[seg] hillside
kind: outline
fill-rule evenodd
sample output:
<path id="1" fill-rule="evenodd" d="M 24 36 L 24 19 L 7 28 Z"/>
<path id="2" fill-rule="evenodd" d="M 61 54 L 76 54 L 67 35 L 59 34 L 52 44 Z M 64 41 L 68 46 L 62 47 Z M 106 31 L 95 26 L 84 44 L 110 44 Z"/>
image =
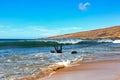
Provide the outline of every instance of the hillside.
<path id="1" fill-rule="evenodd" d="M 120 26 L 116 26 L 112 27 L 100 29 L 93 30 L 81 32 L 74 33 L 61 35 L 50 37 L 48 38 L 58 38 L 56 39 L 61 38 L 79 38 L 86 39 L 87 38 L 92 39 L 105 38 L 118 39 L 120 39 Z"/>

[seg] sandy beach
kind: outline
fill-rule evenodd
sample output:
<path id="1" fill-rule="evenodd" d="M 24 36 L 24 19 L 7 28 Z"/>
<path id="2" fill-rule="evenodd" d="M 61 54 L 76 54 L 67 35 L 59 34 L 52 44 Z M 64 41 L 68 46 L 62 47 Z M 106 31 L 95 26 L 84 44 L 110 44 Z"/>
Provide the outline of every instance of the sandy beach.
<path id="1" fill-rule="evenodd" d="M 120 0 L 0 0 L 0 80 L 120 80 Z"/>
<path id="2" fill-rule="evenodd" d="M 94 62 L 82 63 L 76 66 L 65 68 L 58 71 L 49 78 L 44 79 L 47 80 L 120 80 L 120 60 L 109 60 L 105 61 L 98 61 Z"/>

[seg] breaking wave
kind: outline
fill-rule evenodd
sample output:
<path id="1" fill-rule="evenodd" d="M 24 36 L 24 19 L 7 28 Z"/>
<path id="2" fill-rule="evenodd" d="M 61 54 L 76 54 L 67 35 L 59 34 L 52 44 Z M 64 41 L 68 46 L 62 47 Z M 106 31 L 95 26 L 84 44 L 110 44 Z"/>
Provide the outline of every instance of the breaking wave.
<path id="1" fill-rule="evenodd" d="M 113 43 L 120 43 L 120 40 L 114 40 Z"/>
<path id="2" fill-rule="evenodd" d="M 23 80 L 27 80 L 29 78 L 40 78 L 46 76 L 46 75 L 49 76 L 54 72 L 62 68 L 72 66 L 82 61 L 88 61 L 93 59 L 94 60 L 102 58 L 102 59 L 107 56 L 109 56 L 105 54 L 109 54 L 113 60 L 113 55 L 116 56 L 119 58 L 120 48 L 120 40 L 104 39 L 93 40 L 71 39 L 55 39 L 53 40 L 49 39 L 43 40 L 44 39 L 40 40 L 12 40 L 4 41 L 6 40 L 0 41 L 0 43 L 0 80 L 18 80 L 18 78 L 23 78 Z M 56 44 L 64 44 L 63 47 L 63 53 L 61 54 L 50 53 L 50 51 L 54 49 L 53 47 L 46 47 L 48 46 L 52 46 Z M 77 51 L 77 54 L 71 54 L 72 51 Z M 29 48 L 22 48 L 24 47 L 31 47 Z M 3 46 L 5 49 L 2 49 Z M 115 53 L 112 55 L 110 55 L 110 54 Z M 6 49 L 6 48 L 4 47 L 9 47 Z M 10 46 L 10 49 L 8 49 L 9 48 Z M 100 58 L 97 57 L 99 56 Z M 24 79 L 25 77 L 26 79 Z M 74 44 L 76 45 L 73 45 Z M 13 48 L 14 47 L 16 48 Z M 115 58 L 116 60 L 116 57 Z"/>
<path id="3" fill-rule="evenodd" d="M 0 80 L 17 80 L 24 77 L 27 79 L 27 77 L 38 76 L 39 74 L 39 77 L 44 77 L 42 76 L 50 75 L 50 73 L 51 73 L 58 70 L 59 69 L 69 66 L 76 64 L 84 59 L 82 57 L 79 53 L 79 56 L 78 54 L 73 56 L 74 55 L 70 54 L 67 52 L 68 53 L 63 53 L 61 56 L 61 54 L 45 53 L 32 54 L 26 55 L 16 55 L 18 54 L 9 56 L 6 57 L 6 56 L 1 57 L 0 64 L 1 62 L 0 66 L 1 74 L 0 72 L 1 76 L 0 74 Z"/>
<path id="4" fill-rule="evenodd" d="M 8 41 L 10 40 L 6 41 L 1 41 L 0 39 L 0 47 L 2 48 L 17 47 L 48 47 L 53 46 L 57 44 L 71 45 L 70 44 L 72 45 L 73 44 L 86 44 L 101 43 L 120 43 L 120 40 L 105 39 L 92 40 L 88 40 L 76 39 L 52 39 L 54 40 L 49 39 L 45 39 L 43 40 L 12 40 Z"/>

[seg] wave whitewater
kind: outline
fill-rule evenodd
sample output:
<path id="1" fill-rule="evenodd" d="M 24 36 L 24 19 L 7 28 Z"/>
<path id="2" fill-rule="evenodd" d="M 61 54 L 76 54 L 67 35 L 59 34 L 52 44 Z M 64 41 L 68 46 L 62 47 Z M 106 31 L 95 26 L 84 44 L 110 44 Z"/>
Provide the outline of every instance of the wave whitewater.
<path id="1" fill-rule="evenodd" d="M 5 47 L 0 49 L 0 80 L 20 80 L 18 79 L 25 80 L 33 80 L 37 78 L 41 78 L 45 76 L 49 77 L 50 76 L 56 71 L 62 68 L 72 66 L 82 61 L 91 61 L 105 59 L 105 60 L 110 58 L 115 59 L 119 59 L 120 55 L 120 47 L 119 40 L 104 39 L 94 40 L 90 40 L 72 39 L 68 39 L 52 40 L 49 39 L 45 40 L 30 40 L 4 41 L 0 41 L 0 45 L 2 42 L 2 44 L 4 43 L 8 45 L 9 46 L 12 46 L 7 44 L 17 43 L 15 45 L 9 48 L 8 46 L 7 48 L 7 50 Z M 61 54 L 50 53 L 50 49 L 51 50 L 55 49 L 52 47 L 47 47 L 48 45 L 46 44 L 52 45 L 52 46 L 56 44 L 64 44 L 63 47 L 63 53 Z M 77 51 L 77 54 L 71 54 L 72 51 Z M 38 47 L 44 45 L 46 47 Z M 29 47 L 27 48 L 22 48 L 24 47 Z M 36 43 L 35 47 L 34 44 L 34 43 Z M 32 47 L 29 45 L 33 45 Z M 26 46 L 24 44 L 25 42 Z M 36 46 L 37 44 L 37 48 Z M 3 47 L 2 45 L 1 47 Z M 18 45 L 19 44 L 21 45 Z M 13 48 L 14 47 L 16 48 Z"/>
<path id="2" fill-rule="evenodd" d="M 43 40 L 20 40 L 6 41 L 8 42 L 4 41 L 0 41 L 0 48 L 4 48 L 17 47 L 24 47 L 22 48 L 31 47 L 48 47 L 53 46 L 57 44 L 71 45 L 72 44 L 86 44 L 91 43 L 89 44 L 98 43 L 120 43 L 120 40 L 116 40 L 106 39 L 90 40 L 75 39 L 56 39 L 52 40 L 50 39 L 47 39 Z"/>
<path id="3" fill-rule="evenodd" d="M 6 64 L 11 71 L 12 72 L 6 73 L 3 75 L 1 75 L 0 80 L 33 80 L 37 78 L 48 77 L 54 72 L 65 67 L 71 66 L 76 64 L 82 61 L 83 59 L 83 57 L 79 55 L 80 56 L 76 55 L 66 54 L 67 53 L 60 54 L 56 54 L 48 53 L 50 54 L 46 53 L 48 54 L 36 54 L 34 56 L 34 54 L 30 56 L 32 57 L 31 60 L 30 59 L 28 63 L 28 59 L 30 58 L 26 59 L 28 58 L 23 58 L 23 61 L 22 59 L 19 61 L 22 61 L 22 63 L 17 60 L 12 61 L 12 59 L 7 60 Z M 44 58 L 47 58 L 45 59 L 39 60 L 39 59 L 37 60 L 37 56 L 38 57 L 41 55 L 43 59 Z M 43 61 L 43 63 L 38 64 L 40 63 L 36 61 Z M 17 69 L 14 68 L 18 67 L 17 68 Z M 22 71 L 20 70 L 23 69 Z M 27 63 L 26 61 L 27 59 Z M 11 66 L 13 67 L 9 67 Z M 24 63 L 26 64 L 23 64 Z M 41 66 L 42 65 L 44 66 Z"/>
<path id="4" fill-rule="evenodd" d="M 76 64 L 81 62 L 83 59 L 83 57 L 79 58 L 73 60 L 70 60 L 59 62 L 53 65 L 51 65 L 44 69 L 41 70 L 43 71 L 38 71 L 37 75 L 25 77 L 23 78 L 18 79 L 20 80 L 35 80 L 41 78 L 41 79 L 48 78 L 56 71 L 63 68 L 68 67 L 69 67 Z"/>

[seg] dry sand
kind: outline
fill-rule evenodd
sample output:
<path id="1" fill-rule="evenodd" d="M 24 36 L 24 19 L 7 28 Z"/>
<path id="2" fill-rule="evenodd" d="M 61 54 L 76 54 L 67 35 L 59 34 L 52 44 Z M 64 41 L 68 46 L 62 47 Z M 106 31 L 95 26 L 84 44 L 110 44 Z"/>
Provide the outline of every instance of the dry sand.
<path id="1" fill-rule="evenodd" d="M 65 68 L 58 71 L 53 75 L 49 78 L 45 79 L 46 80 L 120 80 L 120 61 L 116 60 L 112 61 L 114 60 L 109 61 L 111 60 L 107 61 L 100 61 L 85 63 L 81 63 L 80 65 L 72 67 Z"/>

